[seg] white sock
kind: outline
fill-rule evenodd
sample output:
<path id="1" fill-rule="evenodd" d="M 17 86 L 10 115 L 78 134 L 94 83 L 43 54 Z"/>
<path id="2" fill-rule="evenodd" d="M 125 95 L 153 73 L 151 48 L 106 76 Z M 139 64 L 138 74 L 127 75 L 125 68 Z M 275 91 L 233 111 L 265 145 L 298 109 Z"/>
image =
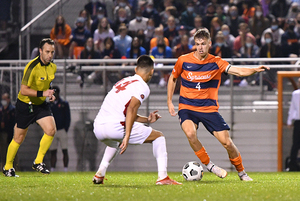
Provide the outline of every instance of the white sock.
<path id="1" fill-rule="evenodd" d="M 164 136 L 160 136 L 162 137 L 159 137 L 152 142 L 153 146 L 153 154 L 156 159 L 157 163 L 158 171 L 158 180 L 160 180 L 165 178 L 168 176 L 167 173 L 167 154 L 166 145 L 166 141 Z"/>
<path id="2" fill-rule="evenodd" d="M 68 172 L 68 167 L 64 167 L 64 172 Z"/>
<path id="3" fill-rule="evenodd" d="M 107 169 L 110 164 L 113 160 L 117 154 L 118 152 L 118 148 L 115 148 L 107 146 L 104 153 L 102 160 L 99 166 L 98 170 L 96 174 L 97 176 L 101 177 L 105 176 L 106 172 Z"/>

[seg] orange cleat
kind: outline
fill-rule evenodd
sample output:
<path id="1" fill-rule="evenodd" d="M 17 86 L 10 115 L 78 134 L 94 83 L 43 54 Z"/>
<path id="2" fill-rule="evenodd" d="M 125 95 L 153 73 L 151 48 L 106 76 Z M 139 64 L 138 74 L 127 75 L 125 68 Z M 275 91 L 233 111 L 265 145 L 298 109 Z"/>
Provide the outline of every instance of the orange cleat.
<path id="1" fill-rule="evenodd" d="M 169 176 L 167 176 L 167 177 L 161 180 L 156 181 L 156 185 L 180 185 L 183 184 L 176 181 L 169 178 Z"/>

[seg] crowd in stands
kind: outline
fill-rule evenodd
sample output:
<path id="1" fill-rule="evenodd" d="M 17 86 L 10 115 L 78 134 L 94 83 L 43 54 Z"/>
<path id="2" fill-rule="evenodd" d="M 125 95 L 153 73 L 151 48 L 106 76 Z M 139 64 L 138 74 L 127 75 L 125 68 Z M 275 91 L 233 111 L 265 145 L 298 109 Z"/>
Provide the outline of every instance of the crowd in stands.
<path id="1" fill-rule="evenodd" d="M 78 17 L 74 16 L 75 26 L 66 24 L 63 16 L 57 17 L 50 35 L 56 43 L 56 58 L 76 58 L 80 59 L 101 58 L 136 58 L 143 54 L 151 55 L 155 58 L 177 58 L 181 55 L 195 50 L 193 38 L 193 34 L 200 28 L 204 27 L 211 31 L 212 44 L 210 53 L 225 58 L 231 58 L 286 57 L 299 55 L 300 19 L 300 13 L 299 0 L 188 0 L 184 1 L 176 0 L 108 0 L 104 1 L 90 0 L 79 13 Z M 272 90 L 274 81 L 270 77 L 267 81 L 268 88 Z M 247 83 L 251 80 L 237 80 L 237 84 Z M 162 79 L 161 86 L 165 85 Z"/>

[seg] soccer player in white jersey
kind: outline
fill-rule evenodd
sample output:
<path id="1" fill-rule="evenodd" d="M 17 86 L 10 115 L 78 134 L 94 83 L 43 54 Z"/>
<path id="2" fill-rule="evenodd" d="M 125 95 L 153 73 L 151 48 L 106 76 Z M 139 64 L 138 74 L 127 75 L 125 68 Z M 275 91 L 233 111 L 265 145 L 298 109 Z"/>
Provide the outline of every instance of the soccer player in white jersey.
<path id="1" fill-rule="evenodd" d="M 122 154 L 126 151 L 128 144 L 134 144 L 153 143 L 153 154 L 156 159 L 158 168 L 158 178 L 155 185 L 179 185 L 182 184 L 169 178 L 167 171 L 167 159 L 166 142 L 165 138 L 161 132 L 146 126 L 142 123 L 153 123 L 159 119 L 160 115 L 155 111 L 151 113 L 148 117 L 142 116 L 137 114 L 138 109 L 142 103 L 150 94 L 150 90 L 147 84 L 150 80 L 154 71 L 154 62 L 149 56 L 143 55 L 137 59 L 137 65 L 135 69 L 136 74 L 133 76 L 127 77 L 116 83 L 106 97 L 94 121 L 94 131 L 96 138 L 107 145 L 100 166 L 93 179 L 94 184 L 102 184 L 108 167 L 118 153 Z"/>

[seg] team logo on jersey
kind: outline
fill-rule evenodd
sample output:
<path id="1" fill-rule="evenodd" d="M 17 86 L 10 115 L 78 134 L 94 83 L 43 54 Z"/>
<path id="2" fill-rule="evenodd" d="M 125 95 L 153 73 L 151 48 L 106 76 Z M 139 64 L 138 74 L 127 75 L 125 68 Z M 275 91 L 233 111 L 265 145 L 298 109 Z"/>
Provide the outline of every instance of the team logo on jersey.
<path id="1" fill-rule="evenodd" d="M 189 72 L 187 78 L 187 79 L 191 81 L 196 80 L 201 80 L 208 79 L 212 76 L 210 75 L 200 75 L 202 76 L 193 75 L 193 73 L 191 72 Z"/>
<path id="2" fill-rule="evenodd" d="M 144 94 L 141 94 L 140 96 L 143 100 L 145 98 Z"/>
<path id="3" fill-rule="evenodd" d="M 45 78 L 44 77 L 40 77 L 40 80 L 45 80 Z"/>

